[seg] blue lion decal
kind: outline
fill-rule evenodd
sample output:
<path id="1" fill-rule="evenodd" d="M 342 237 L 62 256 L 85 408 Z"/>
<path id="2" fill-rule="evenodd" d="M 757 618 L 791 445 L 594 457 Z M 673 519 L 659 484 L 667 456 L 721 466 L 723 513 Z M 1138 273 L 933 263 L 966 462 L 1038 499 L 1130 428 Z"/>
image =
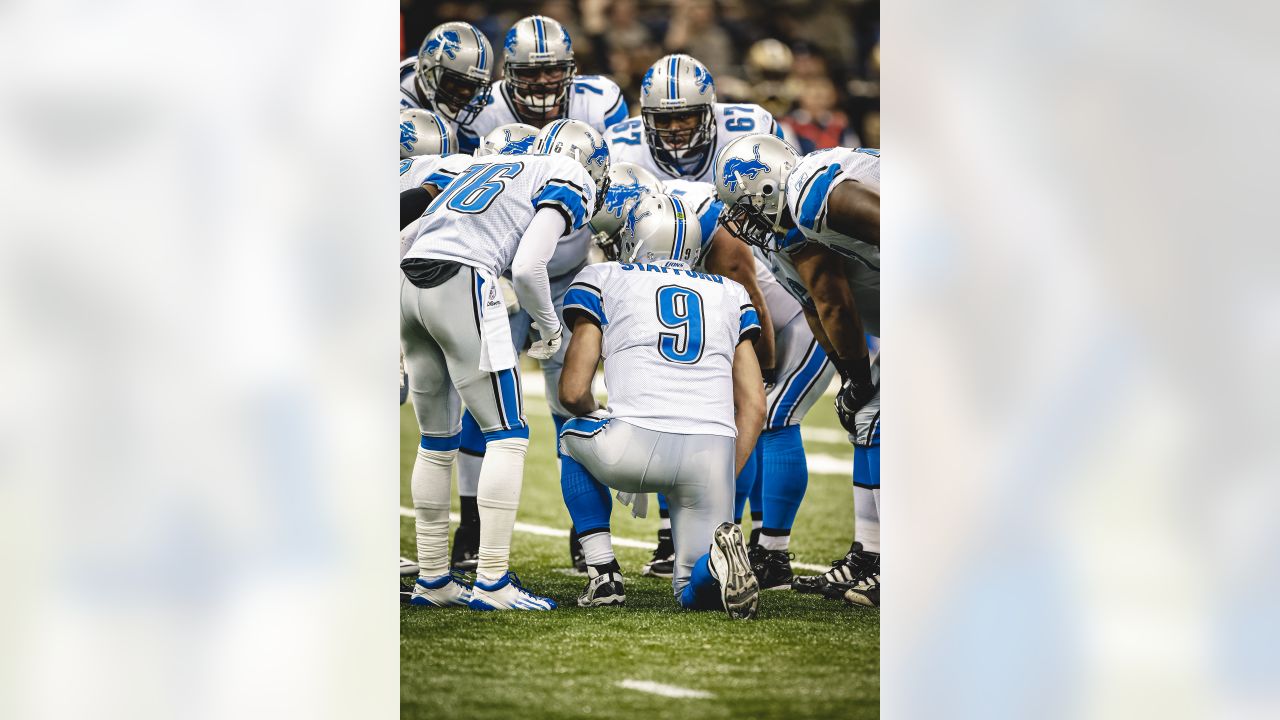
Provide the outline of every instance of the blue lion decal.
<path id="1" fill-rule="evenodd" d="M 708 89 L 714 89 L 714 82 L 712 76 L 708 70 L 695 66 L 694 69 L 694 77 L 700 94 L 705 94 Z"/>
<path id="2" fill-rule="evenodd" d="M 562 37 L 565 48 L 568 52 L 572 50 L 571 39 L 569 34 L 566 29 L 562 26 Z"/>
<path id="3" fill-rule="evenodd" d="M 593 150 L 591 154 L 588 158 L 588 163 L 598 162 L 603 168 L 609 159 L 609 154 L 607 144 L 602 141 L 599 147 L 592 145 Z"/>
<path id="4" fill-rule="evenodd" d="M 455 31 L 451 30 L 445 30 L 435 37 L 429 39 L 425 47 L 428 54 L 434 55 L 441 51 L 451 59 L 456 59 L 458 53 L 462 48 L 459 34 Z"/>
<path id="5" fill-rule="evenodd" d="M 761 172 L 768 172 L 772 169 L 760 159 L 760 145 L 756 144 L 753 149 L 754 159 L 730 158 L 725 164 L 722 173 L 727 189 L 731 192 L 736 191 L 739 175 L 745 178 L 754 179 Z"/>
<path id="6" fill-rule="evenodd" d="M 413 163 L 413 158 L 407 158 L 400 161 L 400 169 L 399 174 L 402 175 L 409 170 Z"/>
<path id="7" fill-rule="evenodd" d="M 511 131 L 504 131 L 507 142 L 498 154 L 508 155 L 519 154 L 528 154 L 531 150 L 533 144 L 537 136 L 530 135 L 520 140 L 511 141 Z"/>
<path id="8" fill-rule="evenodd" d="M 621 220 L 628 203 L 638 199 L 650 190 L 649 188 L 636 182 L 622 185 L 611 185 L 606 193 L 604 205 L 605 210 Z"/>
<path id="9" fill-rule="evenodd" d="M 635 231 L 635 226 L 638 221 L 652 214 L 652 210 L 647 210 L 638 216 L 635 211 L 639 206 L 637 202 L 628 212 L 625 224 L 627 235 L 634 237 Z"/>
<path id="10" fill-rule="evenodd" d="M 647 95 L 650 93 L 653 83 L 654 69 L 650 67 L 643 76 L 641 88 L 643 95 Z"/>
<path id="11" fill-rule="evenodd" d="M 412 151 L 414 145 L 418 140 L 416 128 L 412 122 L 407 121 L 400 123 L 400 145 L 407 151 Z"/>
<path id="12" fill-rule="evenodd" d="M 516 52 L 517 40 L 517 32 L 515 27 L 512 27 L 505 36 L 504 45 L 506 52 L 510 54 Z"/>

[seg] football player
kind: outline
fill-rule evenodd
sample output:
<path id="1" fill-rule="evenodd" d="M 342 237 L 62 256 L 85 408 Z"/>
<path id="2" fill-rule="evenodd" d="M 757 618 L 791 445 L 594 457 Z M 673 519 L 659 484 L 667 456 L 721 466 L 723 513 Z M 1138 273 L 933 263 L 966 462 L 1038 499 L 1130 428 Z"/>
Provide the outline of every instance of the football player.
<path id="1" fill-rule="evenodd" d="M 454 131 L 462 152 L 472 152 L 479 138 L 467 128 L 488 101 L 494 57 L 490 43 L 476 28 L 466 22 L 449 22 L 438 26 L 428 33 L 417 56 L 406 59 L 400 65 L 400 109 L 417 108 L 432 110 L 448 123 Z"/>
<path id="2" fill-rule="evenodd" d="M 680 178 L 706 182 L 711 182 L 713 161 L 719 149 L 740 135 L 767 132 L 781 135 L 776 121 L 766 110 L 755 104 L 726 104 L 717 102 L 714 80 L 704 64 L 687 55 L 675 54 L 658 59 L 644 74 L 641 86 L 641 118 L 628 120 L 612 127 L 606 135 L 612 157 L 619 162 L 631 162 L 645 168 L 663 180 Z"/>
<path id="3" fill-rule="evenodd" d="M 771 265 L 786 287 L 804 296 L 806 320 L 843 378 L 835 409 L 855 446 L 855 542 L 846 556 L 818 579 L 797 578 L 793 584 L 798 590 L 842 595 L 850 603 L 879 606 L 879 355 L 870 363 L 864 332 L 879 337 L 879 154 L 878 150 L 834 148 L 799 158 L 791 147 L 767 134 L 741 138 L 726 146 L 716 161 L 715 179 L 718 192 L 726 207 L 720 223 L 735 236 L 770 253 Z"/>
<path id="4" fill-rule="evenodd" d="M 780 135 L 779 125 L 767 111 L 755 104 L 726 104 L 717 102 L 714 79 L 703 63 L 686 54 L 673 54 L 661 58 L 645 71 L 641 85 L 641 118 L 628 120 L 613 127 L 606 135 L 612 158 L 618 162 L 631 162 L 651 172 L 665 183 L 669 180 L 711 181 L 713 161 L 718 148 L 742 135 L 767 131 Z M 758 357 L 766 379 L 772 380 L 776 371 L 773 347 L 774 333 L 772 322 L 755 286 L 751 262 L 736 262 L 738 273 L 727 273 L 747 286 L 760 313 L 764 340 L 757 345 Z M 661 523 L 657 548 L 644 573 L 665 578 L 673 560 L 667 499 L 658 495 Z"/>
<path id="5" fill-rule="evenodd" d="M 764 416 L 763 385 L 752 342 L 761 329 L 744 287 L 729 279 L 692 270 L 688 263 L 698 256 L 701 232 L 692 212 L 677 196 L 648 195 L 627 215 L 620 261 L 590 265 L 577 276 L 565 301 L 565 317 L 575 325 L 559 387 L 560 401 L 578 416 L 566 423 L 560 435 L 564 461 L 584 477 L 628 494 L 663 493 L 670 497 L 677 560 L 672 586 L 679 605 L 692 609 L 724 609 L 731 618 L 752 618 L 758 610 L 758 585 L 751 569 L 740 527 L 731 522 L 734 477 L 752 451 Z M 583 535 L 589 578 L 578 605 L 621 604 L 625 598 L 622 574 L 610 549 Z M 592 380 L 602 356 L 609 395 L 608 413 L 599 407 L 592 393 Z"/>
<path id="6" fill-rule="evenodd" d="M 520 19 L 507 32 L 504 42 L 503 78 L 493 84 L 490 101 L 479 111 L 471 131 L 483 136 L 499 126 L 519 122 L 541 128 L 555 120 L 565 118 L 583 121 L 601 133 L 627 117 L 628 109 L 619 86 L 608 78 L 596 75 L 577 76 L 571 37 L 563 26 L 552 18 L 536 15 Z"/>
<path id="7" fill-rule="evenodd" d="M 493 85 L 492 98 L 479 112 L 472 126 L 463 132 L 485 135 L 520 122 L 539 129 L 554 121 L 566 118 L 582 122 L 601 133 L 627 116 L 627 106 L 616 83 L 600 76 L 577 76 L 571 37 L 561 24 L 546 16 L 529 16 L 514 23 L 504 40 L 504 78 Z M 474 568 L 477 532 L 472 495 L 484 451 L 483 437 L 469 412 L 463 417 L 463 435 L 459 466 L 459 483 L 463 513 L 455 538 L 453 564 L 459 570 Z M 591 234 L 585 229 L 563 236 L 549 267 L 554 301 L 558 309 L 568 285 L 586 263 Z M 542 363 L 547 398 L 557 433 L 569 415 L 555 397 L 563 352 Z M 520 348 L 529 336 L 528 313 L 519 312 L 512 319 L 513 337 Z M 571 530 L 570 555 L 576 568 L 586 571 L 575 532 Z"/>
<path id="8" fill-rule="evenodd" d="M 525 590 L 508 567 L 511 537 L 518 503 L 528 439 L 516 352 L 496 279 L 510 268 L 521 304 L 528 309 L 542 336 L 528 352 L 534 359 L 547 359 L 559 349 L 564 334 L 551 298 L 547 267 L 560 236 L 583 226 L 594 212 L 607 177 L 609 159 L 603 139 L 587 125 L 564 120 L 545 129 L 536 142 L 537 155 L 474 157 L 427 205 L 415 238 L 401 265 L 401 336 L 421 438 L 412 476 L 420 573 L 410 602 L 433 606 L 464 605 L 480 610 L 547 610 L 557 607 L 554 601 Z M 460 443 L 462 401 L 476 417 L 488 445 L 478 484 L 480 539 L 475 583 L 469 587 L 449 570 L 448 534 L 451 467 Z M 419 202 L 423 187 L 402 192 L 402 203 Z M 457 313 L 458 298 L 469 299 L 470 312 Z"/>

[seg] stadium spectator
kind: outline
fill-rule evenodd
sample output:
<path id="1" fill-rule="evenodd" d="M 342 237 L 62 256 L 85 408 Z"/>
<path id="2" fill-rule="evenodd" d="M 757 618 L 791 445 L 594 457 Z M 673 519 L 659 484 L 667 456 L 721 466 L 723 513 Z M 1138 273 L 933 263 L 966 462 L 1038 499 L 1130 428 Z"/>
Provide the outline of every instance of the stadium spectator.
<path id="1" fill-rule="evenodd" d="M 798 150 L 802 155 L 818 150 L 839 146 L 848 147 L 858 147 L 860 143 L 856 132 L 850 127 L 847 115 L 837 107 L 836 88 L 828 77 L 820 75 L 805 80 L 800 89 L 798 107 L 781 120 L 795 136 Z"/>
<path id="2" fill-rule="evenodd" d="M 735 66 L 733 45 L 728 32 L 717 23 L 715 4 L 712 0 L 673 0 L 671 8 L 672 15 L 664 43 L 668 52 L 682 52 L 697 58 L 709 69 L 713 77 L 729 75 Z"/>

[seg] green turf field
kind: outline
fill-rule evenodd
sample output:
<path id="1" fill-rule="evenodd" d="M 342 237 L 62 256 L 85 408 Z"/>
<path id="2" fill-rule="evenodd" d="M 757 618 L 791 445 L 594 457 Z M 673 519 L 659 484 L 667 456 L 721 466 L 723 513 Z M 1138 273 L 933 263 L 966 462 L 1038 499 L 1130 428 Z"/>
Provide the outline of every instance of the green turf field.
<path id="1" fill-rule="evenodd" d="M 765 592 L 756 621 L 732 622 L 722 613 L 682 611 L 676 605 L 668 582 L 638 575 L 650 551 L 616 548 L 627 583 L 627 607 L 583 610 L 575 606 L 586 579 L 562 572 L 569 566 L 567 539 L 517 531 L 513 537 L 512 567 L 532 591 L 555 598 L 561 607 L 551 612 L 478 613 L 462 608 L 443 610 L 401 606 L 401 718 L 685 718 L 877 718 L 879 701 L 879 612 L 786 591 Z M 805 420 L 804 427 L 818 429 L 822 442 L 806 437 L 806 450 L 841 460 L 839 474 L 813 474 L 795 525 L 792 547 L 797 562 L 825 566 L 848 550 L 852 529 L 851 448 L 842 440 L 830 400 L 823 398 Z M 532 435 L 518 522 L 566 530 L 570 523 L 561 498 L 552 438 L 553 426 L 544 400 L 531 397 L 525 402 Z M 409 481 L 418 436 L 410 405 L 401 413 L 401 507 L 411 508 Z M 656 542 L 657 510 L 653 502 L 650 519 L 632 519 L 627 508 L 614 504 L 614 536 Z M 712 697 L 672 698 L 617 686 L 625 680 L 655 682 L 709 693 Z M 401 517 L 401 555 L 414 559 L 413 519 Z"/>

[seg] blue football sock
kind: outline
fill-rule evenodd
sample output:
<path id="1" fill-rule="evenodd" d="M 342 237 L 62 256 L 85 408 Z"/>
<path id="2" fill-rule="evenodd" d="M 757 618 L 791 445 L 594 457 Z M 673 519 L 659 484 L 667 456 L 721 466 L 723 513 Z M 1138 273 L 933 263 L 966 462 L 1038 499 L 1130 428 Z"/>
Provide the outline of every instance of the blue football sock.
<path id="1" fill-rule="evenodd" d="M 580 463 L 568 456 L 561 456 L 561 484 L 563 498 L 575 528 L 580 536 L 594 531 L 610 529 L 611 499 L 609 489 L 594 478 L 590 474 Z"/>
<path id="2" fill-rule="evenodd" d="M 760 439 L 764 446 L 763 479 L 763 490 L 764 530 L 790 530 L 807 488 L 808 475 L 806 459 L 799 425 L 791 425 L 780 428 L 765 430 Z"/>
<path id="3" fill-rule="evenodd" d="M 765 450 L 760 439 L 753 454 L 756 460 L 755 467 L 755 477 L 752 483 L 749 497 L 752 519 L 756 520 L 762 517 L 763 509 L 762 493 L 763 489 L 764 464 Z"/>
<path id="4" fill-rule="evenodd" d="M 735 510 L 734 514 L 735 522 L 740 523 L 747 500 L 758 473 L 759 463 L 762 452 L 761 443 L 758 442 L 749 457 L 742 470 L 738 475 L 735 481 Z"/>
<path id="5" fill-rule="evenodd" d="M 709 567 L 709 552 L 700 557 L 693 567 L 688 583 L 683 589 L 679 598 L 680 605 L 686 609 L 703 610 L 723 610 L 720 598 L 720 585 L 711 574 Z"/>

